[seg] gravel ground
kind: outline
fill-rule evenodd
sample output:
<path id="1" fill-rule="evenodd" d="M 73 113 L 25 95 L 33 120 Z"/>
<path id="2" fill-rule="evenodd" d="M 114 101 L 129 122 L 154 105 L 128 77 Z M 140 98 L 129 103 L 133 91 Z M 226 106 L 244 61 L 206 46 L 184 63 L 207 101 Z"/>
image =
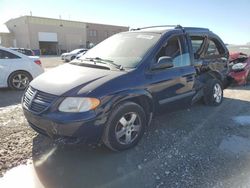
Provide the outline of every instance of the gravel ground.
<path id="1" fill-rule="evenodd" d="M 250 187 L 250 107 L 250 86 L 225 90 L 225 99 L 219 107 L 208 107 L 198 103 L 191 108 L 172 113 L 164 113 L 154 118 L 151 126 L 137 147 L 130 150 L 118 153 L 111 152 L 104 147 L 79 145 L 67 146 L 60 146 L 53 144 L 48 138 L 38 135 L 29 128 L 23 115 L 21 107 L 17 100 L 22 94 L 7 90 L 0 90 L 0 99 L 0 172 L 1 176 L 7 170 L 27 161 L 29 158 L 36 171 L 36 175 L 46 188 L 69 187 L 121 187 Z"/>
<path id="2" fill-rule="evenodd" d="M 37 134 L 29 128 L 24 117 L 22 112 L 21 105 L 17 105 L 11 106 L 5 109 L 0 109 L 0 146 L 1 144 L 0 153 L 0 176 L 2 176 L 4 172 L 8 169 L 26 162 L 28 158 L 31 158 L 32 154 L 32 140 Z"/>
<path id="3" fill-rule="evenodd" d="M 26 121 L 23 115 L 20 103 L 23 92 L 21 91 L 14 91 L 7 89 L 0 89 L 0 147 L 1 145 L 0 152 L 0 178 L 6 170 L 16 166 L 22 164 L 26 163 L 27 159 L 32 158 L 32 144 L 33 138 L 38 135 L 28 126 Z M 46 69 L 52 68 L 57 66 L 63 63 L 58 56 L 42 56 L 40 57 L 43 67 Z"/>

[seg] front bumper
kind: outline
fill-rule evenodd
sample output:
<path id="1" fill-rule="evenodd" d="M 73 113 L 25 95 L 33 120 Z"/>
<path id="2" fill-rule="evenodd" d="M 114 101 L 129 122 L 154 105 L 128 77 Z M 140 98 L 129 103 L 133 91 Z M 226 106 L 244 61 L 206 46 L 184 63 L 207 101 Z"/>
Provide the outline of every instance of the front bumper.
<path id="1" fill-rule="evenodd" d="M 30 126 L 37 132 L 44 135 L 48 136 L 53 139 L 72 139 L 83 140 L 87 142 L 96 143 L 100 141 L 102 134 L 104 126 L 104 121 L 98 118 L 92 114 L 88 114 L 83 116 L 80 114 L 74 114 L 58 112 L 53 112 L 46 114 L 35 114 L 24 108 L 23 107 L 24 114 Z"/>
<path id="2" fill-rule="evenodd" d="M 69 62 L 71 61 L 71 56 L 65 56 L 64 59 L 64 61 Z"/>
<path id="3" fill-rule="evenodd" d="M 236 72 L 232 71 L 229 73 L 229 77 L 232 78 L 232 79 L 234 82 L 235 83 L 238 85 L 242 85 L 247 84 L 247 80 L 250 73 L 250 68 L 249 70 L 245 69 L 244 70 Z"/>

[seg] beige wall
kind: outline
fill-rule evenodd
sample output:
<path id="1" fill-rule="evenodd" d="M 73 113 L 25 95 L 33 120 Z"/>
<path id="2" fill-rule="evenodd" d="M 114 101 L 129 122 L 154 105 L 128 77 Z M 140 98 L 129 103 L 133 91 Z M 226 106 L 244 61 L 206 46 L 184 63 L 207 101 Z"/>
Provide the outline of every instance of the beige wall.
<path id="1" fill-rule="evenodd" d="M 86 26 L 84 23 L 67 21 L 55 19 L 42 18 L 26 16 L 22 17 L 8 21 L 6 24 L 12 33 L 13 32 L 16 38 L 18 47 L 28 48 L 35 49 L 39 49 L 39 45 L 38 32 L 49 32 L 57 34 L 58 41 L 58 45 L 59 49 L 71 51 L 70 50 L 86 45 Z"/>
<path id="2" fill-rule="evenodd" d="M 48 32 L 57 33 L 58 45 L 59 49 L 65 50 L 69 51 L 86 45 L 86 26 L 84 23 L 67 21 L 54 19 L 40 18 L 32 17 L 28 17 L 29 21 L 29 28 L 31 44 L 31 48 L 34 49 L 38 49 L 39 47 L 38 33 L 41 32 Z"/>
<path id="3" fill-rule="evenodd" d="M 86 23 L 87 25 L 87 34 L 86 32 L 87 37 L 87 41 L 89 41 L 91 43 L 97 44 L 107 38 L 113 35 L 114 34 L 125 31 L 128 31 L 129 29 L 128 27 L 116 26 L 100 24 L 90 23 Z M 96 33 L 96 36 L 93 35 L 93 32 Z"/>
<path id="4" fill-rule="evenodd" d="M 29 31 L 28 32 L 27 22 L 27 18 L 25 17 L 20 17 L 20 18 L 9 20 L 6 24 L 11 33 L 13 33 L 13 34 L 15 38 L 17 43 L 17 47 L 30 48 Z"/>
<path id="5" fill-rule="evenodd" d="M 47 18 L 28 16 L 23 16 L 18 18 L 9 20 L 6 24 L 9 29 L 12 33 L 17 43 L 17 47 L 36 49 L 39 49 L 39 44 L 38 33 L 41 32 L 56 33 L 58 41 L 58 49 L 70 51 L 77 48 L 82 47 L 86 47 L 87 42 L 96 44 L 107 38 L 112 35 L 124 31 L 128 31 L 128 27 L 115 26 L 111 25 L 98 24 L 81 22 L 64 20 Z M 93 32 L 95 33 L 93 36 Z"/>
<path id="6" fill-rule="evenodd" d="M 14 37 L 12 33 L 0 33 L 0 45 L 6 47 L 14 47 L 14 42 L 13 44 Z"/>

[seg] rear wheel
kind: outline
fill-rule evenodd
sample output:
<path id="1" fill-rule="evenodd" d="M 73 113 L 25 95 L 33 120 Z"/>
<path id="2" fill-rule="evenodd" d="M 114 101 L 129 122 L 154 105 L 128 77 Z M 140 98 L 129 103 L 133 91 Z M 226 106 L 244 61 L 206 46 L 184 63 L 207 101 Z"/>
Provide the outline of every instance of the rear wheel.
<path id="1" fill-rule="evenodd" d="M 223 89 L 222 85 L 220 81 L 216 79 L 210 79 L 206 84 L 204 90 L 204 103 L 207 105 L 213 106 L 217 106 L 221 104 L 223 99 Z"/>
<path id="2" fill-rule="evenodd" d="M 117 151 L 128 149 L 135 146 L 139 141 L 143 135 L 143 134 L 145 130 L 146 122 L 146 118 L 145 113 L 141 106 L 135 103 L 131 102 L 125 102 L 127 103 L 123 103 L 115 108 L 108 121 L 106 125 L 103 137 L 103 141 L 106 146 L 112 150 Z"/>
<path id="3" fill-rule="evenodd" d="M 26 72 L 20 71 L 19 71 L 12 73 L 9 77 L 8 82 L 8 86 L 13 89 L 18 90 L 24 90 L 29 84 L 32 79 L 32 77 Z"/>

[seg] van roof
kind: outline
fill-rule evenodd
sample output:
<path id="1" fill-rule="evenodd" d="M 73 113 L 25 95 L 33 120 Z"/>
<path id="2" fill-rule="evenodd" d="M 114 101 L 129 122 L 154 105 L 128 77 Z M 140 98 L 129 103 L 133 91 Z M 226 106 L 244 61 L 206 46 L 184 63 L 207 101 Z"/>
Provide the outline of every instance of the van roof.
<path id="1" fill-rule="evenodd" d="M 180 25 L 159 25 L 157 26 L 152 26 L 140 28 L 131 29 L 130 31 L 135 32 L 150 32 L 159 33 L 161 34 L 171 30 L 183 30 L 185 32 L 202 32 L 204 33 L 211 32 L 208 28 L 192 27 L 183 27 Z"/>

